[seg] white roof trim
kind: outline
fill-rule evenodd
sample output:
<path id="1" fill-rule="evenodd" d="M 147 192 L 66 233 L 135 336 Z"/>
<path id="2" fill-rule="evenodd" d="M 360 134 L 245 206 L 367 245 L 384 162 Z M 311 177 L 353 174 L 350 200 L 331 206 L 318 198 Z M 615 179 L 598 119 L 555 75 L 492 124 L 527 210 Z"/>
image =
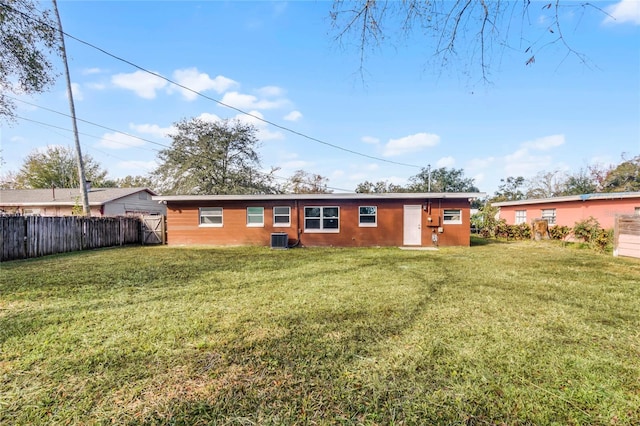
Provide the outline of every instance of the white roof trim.
<path id="1" fill-rule="evenodd" d="M 153 196 L 151 199 L 162 202 L 213 201 L 255 201 L 260 200 L 264 201 L 293 200 L 356 200 L 379 199 L 441 199 L 480 198 L 487 195 L 481 192 L 475 193 L 340 193 L 336 194 L 332 193 L 328 194 L 275 194 L 253 195 L 179 195 Z"/>
<path id="2" fill-rule="evenodd" d="M 600 193 L 576 195 L 538 199 L 532 199 L 513 201 L 495 202 L 490 204 L 495 207 L 524 205 L 567 202 L 572 201 L 582 201 L 605 200 L 636 198 L 640 198 L 640 192 L 621 192 L 619 193 Z"/>

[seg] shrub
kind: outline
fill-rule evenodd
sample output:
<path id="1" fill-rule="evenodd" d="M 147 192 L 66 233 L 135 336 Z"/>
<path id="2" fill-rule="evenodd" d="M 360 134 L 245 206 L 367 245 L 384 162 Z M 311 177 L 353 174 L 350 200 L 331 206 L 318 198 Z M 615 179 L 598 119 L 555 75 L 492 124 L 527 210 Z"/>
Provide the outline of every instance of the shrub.
<path id="1" fill-rule="evenodd" d="M 600 228 L 599 222 L 592 216 L 587 219 L 580 221 L 576 222 L 573 231 L 575 238 L 581 239 L 585 242 L 590 242 L 595 239 Z"/>
<path id="2" fill-rule="evenodd" d="M 571 232 L 571 228 L 567 226 L 554 225 L 548 229 L 550 238 L 556 240 L 564 240 Z"/>
<path id="3" fill-rule="evenodd" d="M 599 251 L 604 251 L 610 248 L 613 242 L 613 230 L 605 230 L 601 228 L 598 221 L 593 217 L 589 217 L 589 218 L 575 223 L 573 232 L 575 237 L 584 241 L 592 248 Z"/>

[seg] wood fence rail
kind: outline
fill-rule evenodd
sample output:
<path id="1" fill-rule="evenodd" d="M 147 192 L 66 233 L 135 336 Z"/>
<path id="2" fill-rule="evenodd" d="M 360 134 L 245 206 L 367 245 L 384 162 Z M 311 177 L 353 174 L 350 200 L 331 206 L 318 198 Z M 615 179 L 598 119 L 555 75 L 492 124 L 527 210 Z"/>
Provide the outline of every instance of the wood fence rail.
<path id="1" fill-rule="evenodd" d="M 1 216 L 0 221 L 0 237 L 2 246 L 0 250 L 0 261 L 5 261 L 37 257 L 59 253 L 131 244 L 142 244 L 142 219 L 135 217 L 119 217 L 93 218 L 77 217 Z"/>

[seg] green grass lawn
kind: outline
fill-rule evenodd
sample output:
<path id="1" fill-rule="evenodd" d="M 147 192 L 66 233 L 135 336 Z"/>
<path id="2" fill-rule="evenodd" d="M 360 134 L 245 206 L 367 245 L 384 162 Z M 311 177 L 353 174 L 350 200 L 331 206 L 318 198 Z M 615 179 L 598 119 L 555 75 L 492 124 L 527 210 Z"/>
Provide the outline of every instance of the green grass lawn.
<path id="1" fill-rule="evenodd" d="M 542 243 L 482 243 L 469 248 L 444 248 L 438 251 L 402 251 L 394 248 L 368 249 L 312 249 L 135 247 L 76 253 L 0 264 L 0 424 L 222 424 L 226 425 L 317 424 L 398 424 L 617 425 L 640 424 L 640 261 Z"/>

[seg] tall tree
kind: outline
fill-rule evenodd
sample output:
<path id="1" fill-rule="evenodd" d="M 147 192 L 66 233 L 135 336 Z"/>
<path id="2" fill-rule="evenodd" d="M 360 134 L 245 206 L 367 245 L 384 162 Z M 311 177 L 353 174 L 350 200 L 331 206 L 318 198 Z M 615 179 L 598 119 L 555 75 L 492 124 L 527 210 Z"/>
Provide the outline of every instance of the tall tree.
<path id="1" fill-rule="evenodd" d="M 298 194 L 323 194 L 333 192 L 327 188 L 328 180 L 329 179 L 318 174 L 309 173 L 303 170 L 297 170 L 288 181 L 285 188 L 286 192 Z"/>
<path id="2" fill-rule="evenodd" d="M 154 186 L 152 179 L 148 177 L 144 176 L 133 176 L 129 175 L 123 178 L 118 178 L 114 179 L 114 186 L 120 188 L 153 188 Z"/>
<path id="3" fill-rule="evenodd" d="M 260 172 L 261 161 L 256 150 L 259 144 L 256 134 L 257 130 L 254 126 L 235 120 L 205 121 L 197 118 L 183 120 L 175 124 L 176 132 L 171 136 L 172 140 L 171 147 L 160 151 L 158 155 L 160 166 L 150 174 L 157 184 L 156 189 L 165 194 L 250 194 L 273 193 L 278 191 L 274 182 L 273 170 L 269 173 Z"/>
<path id="4" fill-rule="evenodd" d="M 609 171 L 603 183 L 603 191 L 608 192 L 640 191 L 640 154 L 632 159 L 624 161 L 616 167 Z"/>
<path id="5" fill-rule="evenodd" d="M 11 122 L 15 117 L 15 105 L 9 94 L 30 94 L 43 92 L 54 82 L 56 75 L 50 57 L 52 53 L 59 54 L 59 40 L 55 22 L 48 10 L 42 11 L 37 8 L 41 3 L 30 0 L 3 0 L 0 4 L 0 119 Z"/>
<path id="6" fill-rule="evenodd" d="M 524 177 L 521 176 L 515 177 L 510 176 L 505 179 L 500 179 L 501 183 L 498 188 L 492 200 L 493 202 L 504 201 L 514 201 L 521 200 L 525 199 L 524 187 L 525 181 Z"/>
<path id="7" fill-rule="evenodd" d="M 594 193 L 599 190 L 598 183 L 594 175 L 590 171 L 590 169 L 580 168 L 582 169 L 568 175 L 564 183 L 564 187 L 561 194 L 566 196 L 571 195 L 577 195 Z"/>
<path id="8" fill-rule="evenodd" d="M 585 56 L 573 49 L 564 34 L 560 17 L 566 14 L 566 9 L 572 8 L 571 12 L 592 10 L 602 14 L 602 10 L 588 2 L 580 3 L 561 1 L 539 3 L 528 1 L 517 2 L 506 0 L 427 0 L 360 0 L 354 1 L 334 0 L 330 14 L 337 40 L 344 45 L 355 45 L 359 52 L 362 69 L 368 52 L 385 44 L 391 44 L 395 38 L 404 44 L 411 33 L 419 33 L 424 45 L 425 56 L 434 58 L 436 67 L 455 65 L 458 57 L 464 74 L 478 73 L 484 81 L 489 79 L 493 57 L 505 61 L 503 53 L 507 51 L 519 53 L 522 65 L 533 65 L 540 51 L 557 44 L 582 62 L 586 62 Z M 530 19 L 529 7 L 534 7 L 539 19 Z"/>
<path id="9" fill-rule="evenodd" d="M 474 184 L 474 178 L 465 178 L 463 169 L 457 169 L 443 167 L 436 169 L 422 168 L 419 173 L 409 178 L 409 183 L 408 188 L 409 192 L 479 192 L 479 190 Z"/>
<path id="10" fill-rule="evenodd" d="M 374 183 L 369 181 L 365 181 L 358 184 L 355 190 L 356 193 L 390 193 L 407 192 L 407 189 L 400 185 L 393 184 L 386 181 L 379 181 Z"/>
<path id="11" fill-rule="evenodd" d="M 552 172 L 543 171 L 539 172 L 536 176 L 528 180 L 528 187 L 526 195 L 527 199 L 534 199 L 549 198 L 559 196 L 564 193 L 565 187 L 566 176 L 562 171 L 557 170 Z"/>
<path id="12" fill-rule="evenodd" d="M 29 154 L 24 161 L 22 166 L 15 176 L 14 189 L 37 189 L 49 188 L 53 186 L 60 188 L 78 188 L 79 186 L 75 152 L 71 147 L 49 146 L 44 150 L 40 151 L 36 150 Z M 85 164 L 86 178 L 91 181 L 93 187 L 111 186 L 106 178 L 107 171 L 89 155 L 84 155 L 83 160 Z"/>

